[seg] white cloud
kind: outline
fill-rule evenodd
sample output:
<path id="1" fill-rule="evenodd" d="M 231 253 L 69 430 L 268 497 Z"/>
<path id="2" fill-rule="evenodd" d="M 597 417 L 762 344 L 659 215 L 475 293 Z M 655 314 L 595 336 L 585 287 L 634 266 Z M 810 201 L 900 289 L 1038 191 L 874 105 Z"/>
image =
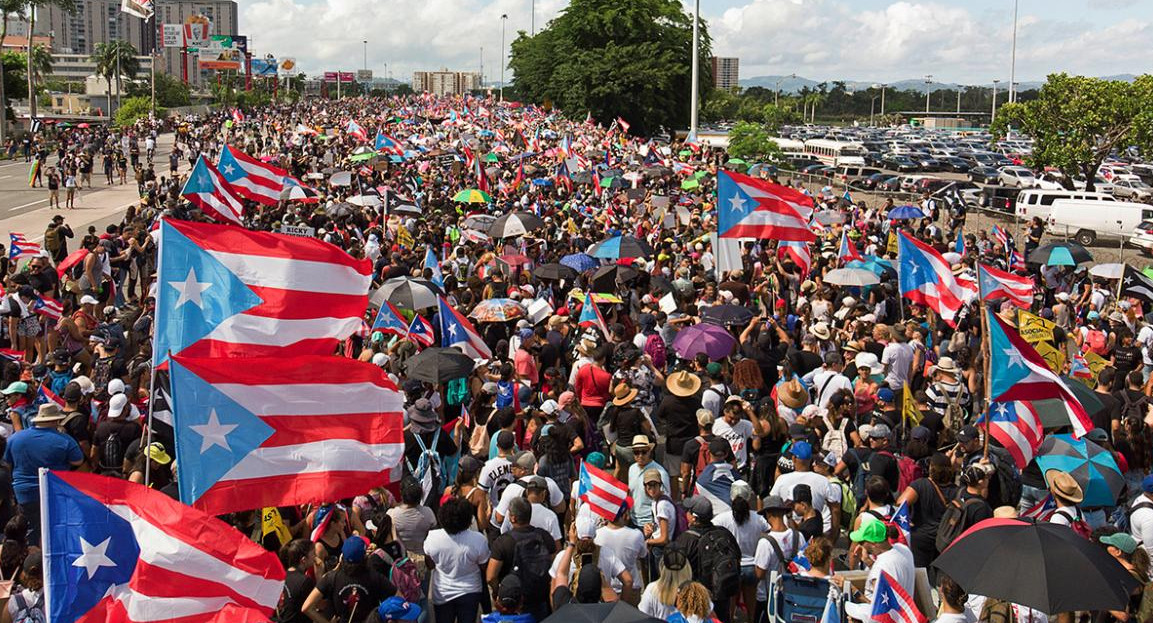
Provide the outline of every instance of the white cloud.
<path id="1" fill-rule="evenodd" d="M 888 81 L 934 75 L 938 81 L 987 82 L 993 78 L 1008 79 L 1012 5 L 985 10 L 943 0 L 899 0 L 872 10 L 861 10 L 854 0 L 746 0 L 744 4 L 710 15 L 707 1 L 704 8 L 716 54 L 740 57 L 742 77 L 793 73 L 810 78 Z M 494 81 L 500 74 L 501 14 L 508 14 L 505 49 L 519 30 L 529 30 L 529 0 L 374 0 L 247 0 L 242 3 L 241 27 L 254 37 L 254 52 L 297 57 L 305 72 L 360 68 L 363 62 L 363 40 L 368 40 L 368 64 L 380 75 L 386 64 L 395 78 L 409 79 L 413 70 L 444 68 L 477 71 L 483 46 L 486 78 Z M 1153 64 L 1153 16 L 1147 12 L 1109 13 L 1111 24 L 1057 20 L 1041 6 L 1022 5 L 1018 28 L 1017 76 L 1022 81 L 1041 79 L 1054 70 L 1094 75 L 1141 72 Z M 567 0 L 536 0 L 536 24 L 539 31 L 568 4 Z M 1134 0 L 1086 0 L 1092 8 L 1114 8 L 1134 4 Z"/>

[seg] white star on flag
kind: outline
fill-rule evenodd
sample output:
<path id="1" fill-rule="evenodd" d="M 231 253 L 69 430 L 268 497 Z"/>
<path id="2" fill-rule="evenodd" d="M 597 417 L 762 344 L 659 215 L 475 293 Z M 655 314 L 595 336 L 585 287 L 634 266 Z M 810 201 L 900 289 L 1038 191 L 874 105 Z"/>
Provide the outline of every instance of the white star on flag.
<path id="1" fill-rule="evenodd" d="M 82 537 L 80 537 L 80 542 L 82 553 L 77 559 L 73 561 L 72 566 L 86 568 L 88 579 L 92 579 L 96 572 L 102 567 L 117 567 L 116 563 L 111 560 L 106 554 L 111 538 L 107 538 L 101 543 L 95 546 L 89 543 Z"/>
<path id="2" fill-rule="evenodd" d="M 227 435 L 237 428 L 238 424 L 221 424 L 215 409 L 211 409 L 207 424 L 189 426 L 190 429 L 202 436 L 202 442 L 200 453 L 203 454 L 208 450 L 214 446 L 219 446 L 230 452 L 231 450 L 227 440 Z"/>
<path id="3" fill-rule="evenodd" d="M 203 309 L 203 303 L 202 296 L 203 292 L 212 287 L 213 282 L 199 282 L 194 267 L 190 269 L 185 281 L 169 281 L 168 284 L 180 292 L 178 299 L 174 305 L 173 309 L 179 309 L 184 303 L 191 302 L 195 304 L 199 308 Z"/>

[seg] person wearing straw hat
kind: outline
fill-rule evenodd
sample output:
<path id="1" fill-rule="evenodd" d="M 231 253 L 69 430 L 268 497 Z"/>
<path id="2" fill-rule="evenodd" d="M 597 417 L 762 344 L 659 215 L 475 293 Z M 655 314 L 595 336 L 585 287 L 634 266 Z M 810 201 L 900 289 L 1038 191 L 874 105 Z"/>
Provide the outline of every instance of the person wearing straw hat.
<path id="1" fill-rule="evenodd" d="M 40 524 L 39 468 L 44 468 L 52 470 L 65 471 L 81 466 L 85 459 L 77 442 L 58 428 L 66 417 L 58 405 L 50 402 L 39 406 L 36 416 L 29 420 L 33 427 L 18 431 L 8 438 L 3 458 L 4 462 L 10 466 L 12 471 L 12 485 L 21 513 L 27 518 L 29 529 L 28 535 L 29 543 L 39 543 Z"/>

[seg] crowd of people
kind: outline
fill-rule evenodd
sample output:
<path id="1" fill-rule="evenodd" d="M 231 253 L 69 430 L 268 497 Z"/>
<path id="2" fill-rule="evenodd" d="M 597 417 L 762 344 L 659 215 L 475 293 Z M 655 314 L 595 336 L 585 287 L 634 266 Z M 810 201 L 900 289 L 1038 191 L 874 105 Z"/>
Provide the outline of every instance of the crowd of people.
<path id="1" fill-rule="evenodd" d="M 378 365 L 405 395 L 405 477 L 397 483 L 366 482 L 361 496 L 307 506 L 257 509 L 223 518 L 280 556 L 288 575 L 276 621 L 541 621 L 568 603 L 629 602 L 651 617 L 673 621 L 770 621 L 781 576 L 796 575 L 829 581 L 846 595 L 848 616 L 866 622 L 882 571 L 914 595 L 918 568 L 939 588 L 939 621 L 1044 620 L 1048 614 L 969 594 L 930 566 L 951 537 L 989 517 L 1017 517 L 1051 496 L 1056 508 L 1046 519 L 1085 531 L 1147 586 L 1153 539 L 1153 447 L 1147 415 L 1153 388 L 1153 328 L 1140 317 L 1141 306 L 1080 266 L 1014 265 L 1014 233 L 1030 252 L 1045 234 L 1036 224 L 1008 234 L 1010 247 L 965 227 L 965 208 L 925 197 L 923 220 L 887 221 L 890 204 L 855 203 L 829 189 L 809 188 L 814 204 L 840 218 L 820 225 L 818 238 L 801 257 L 768 240 L 744 241 L 734 262 L 717 249 L 716 174 L 728 161 L 722 152 L 691 142 L 662 142 L 631 136 L 619 121 L 605 127 L 532 107 L 486 99 L 417 97 L 318 101 L 207 115 L 180 125 L 172 157 L 215 157 L 226 144 L 279 166 L 316 192 L 305 200 L 247 206 L 243 225 L 259 231 L 298 227 L 374 264 L 374 286 L 396 277 L 440 278 L 446 300 L 464 315 L 495 298 L 512 314 L 508 321 L 475 321 L 490 352 L 467 377 L 436 385 L 408 378 L 406 361 L 423 347 L 414 338 L 372 330 L 376 309 L 365 309 L 365 329 L 347 340 L 339 353 Z M 156 243 L 151 233 L 159 218 L 208 219 L 180 196 L 181 177 L 156 175 L 150 164 L 155 128 L 126 133 L 95 127 L 59 131 L 59 160 L 46 174 L 80 177 L 102 158 L 108 182 L 124 182 L 128 165 L 139 171 L 140 200 L 117 225 L 73 233 L 65 210 L 48 225 L 44 254 L 5 262 L 3 393 L 9 406 L 0 424 L 5 470 L 0 476 L 0 577 L 17 579 L 9 614 L 40 605 L 38 469 L 81 469 L 144 483 L 177 497 L 172 432 L 150 418 L 161 398 L 150 394 Z M 1031 311 L 1055 323 L 1051 346 L 1067 356 L 1091 351 L 1105 363 L 1088 381 L 1101 404 L 1087 438 L 1110 453 L 1128 485 L 1110 504 L 1085 506 L 1083 486 L 1063 470 L 1020 469 L 978 421 L 987 405 L 981 317 L 974 301 L 952 323 L 900 296 L 889 239 L 898 228 L 956 257 L 954 272 L 972 274 L 974 258 L 1037 279 Z M 822 279 L 840 264 L 841 233 L 881 278 L 876 286 L 843 289 Z M 589 467 L 617 480 L 630 496 L 611 518 L 595 512 L 587 497 Z M 732 339 L 725 352 L 685 352 L 676 336 L 710 322 Z M 522 236 L 490 237 L 484 215 L 531 212 L 542 224 Z M 580 257 L 595 243 L 618 234 L 645 242 L 641 251 L 610 259 Z M 395 154 L 350 163 L 376 130 L 403 143 Z M 1099 613 L 1100 620 L 1147 621 L 1153 607 L 1141 589 L 1126 612 Z M 560 276 L 535 271 L 573 257 L 584 263 Z M 471 204 L 454 200 L 459 191 L 488 186 L 487 198 Z M 89 253 L 62 270 L 72 240 Z M 1016 306 L 992 302 L 1006 322 L 1016 323 Z M 910 533 L 904 540 L 894 514 L 907 508 Z M 422 314 L 440 332 L 436 308 L 401 311 Z M 350 184 L 333 182 L 340 170 L 352 172 Z M 353 121 L 368 137 L 347 131 Z"/>

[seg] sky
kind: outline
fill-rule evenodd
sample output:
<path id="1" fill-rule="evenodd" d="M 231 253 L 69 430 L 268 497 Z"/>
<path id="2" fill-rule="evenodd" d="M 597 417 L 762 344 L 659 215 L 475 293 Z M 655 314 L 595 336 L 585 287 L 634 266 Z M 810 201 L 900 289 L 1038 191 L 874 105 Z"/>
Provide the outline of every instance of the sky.
<path id="1" fill-rule="evenodd" d="M 740 77 L 794 74 L 816 80 L 846 79 L 886 82 L 934 75 L 934 81 L 986 85 L 994 79 L 1008 82 L 1013 16 L 1013 0 L 918 1 L 862 0 L 700 0 L 716 55 L 740 57 Z M 367 66 L 377 75 L 411 81 L 412 71 L 441 69 L 479 72 L 483 58 L 485 81 L 500 81 L 501 15 L 505 14 L 504 50 L 520 30 L 529 31 L 534 3 L 536 28 L 541 29 L 569 3 L 561 0 L 239 0 L 241 34 L 249 34 L 253 53 L 296 58 L 303 72 L 363 69 L 367 47 Z M 1153 0 L 1019 0 L 1016 74 L 1019 82 L 1042 80 L 1049 73 L 1059 71 L 1096 76 L 1147 73 L 1153 65 Z M 505 81 L 512 81 L 511 71 L 505 70 Z"/>

